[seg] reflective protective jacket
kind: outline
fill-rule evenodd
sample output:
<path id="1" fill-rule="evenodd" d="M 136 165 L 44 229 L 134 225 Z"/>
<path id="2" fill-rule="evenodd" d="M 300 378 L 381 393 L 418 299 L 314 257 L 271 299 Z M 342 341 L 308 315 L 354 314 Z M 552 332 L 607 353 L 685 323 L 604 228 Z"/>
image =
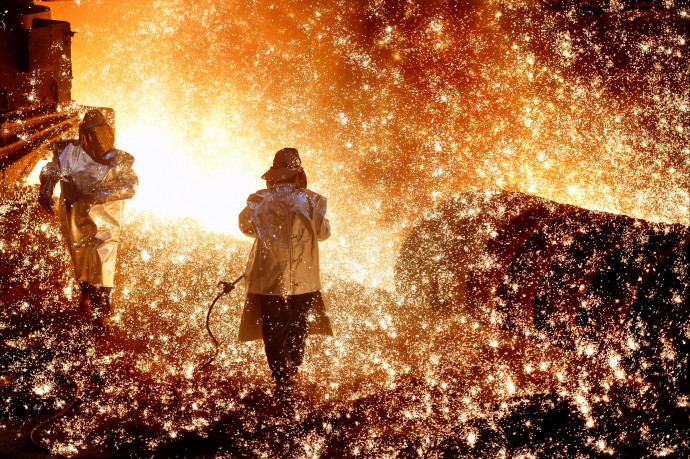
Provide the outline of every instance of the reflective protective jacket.
<path id="1" fill-rule="evenodd" d="M 104 156 L 104 164 L 95 161 L 76 143 L 67 143 L 61 142 L 56 145 L 53 161 L 45 165 L 40 174 L 41 194 L 51 195 L 57 182 L 61 182 L 61 196 L 58 208 L 58 212 L 62 234 L 71 254 L 77 281 L 105 287 L 113 287 L 116 258 L 120 232 L 120 223 L 125 200 L 134 197 L 139 180 L 132 169 L 134 158 L 128 153 L 113 149 Z"/>
<path id="2" fill-rule="evenodd" d="M 239 227 L 244 234 L 256 238 L 246 267 L 247 291 L 252 294 L 286 296 L 321 291 L 318 242 L 325 240 L 330 236 L 330 223 L 325 217 L 327 202 L 325 197 L 292 184 L 286 184 L 263 190 L 249 196 L 246 207 L 239 215 Z M 253 295 L 248 295 L 240 326 L 239 341 L 249 341 L 262 338 L 260 305 Z M 310 316 L 310 334 L 334 335 L 321 295 L 317 295 Z"/>
<path id="3" fill-rule="evenodd" d="M 312 292 L 321 290 L 318 242 L 326 240 L 330 235 L 330 225 L 325 216 L 327 204 L 326 198 L 312 191 L 298 187 L 292 183 L 263 190 L 249 196 L 246 207 L 239 216 L 239 227 L 244 234 L 256 238 L 249 257 L 246 272 L 249 293 L 286 296 Z"/>

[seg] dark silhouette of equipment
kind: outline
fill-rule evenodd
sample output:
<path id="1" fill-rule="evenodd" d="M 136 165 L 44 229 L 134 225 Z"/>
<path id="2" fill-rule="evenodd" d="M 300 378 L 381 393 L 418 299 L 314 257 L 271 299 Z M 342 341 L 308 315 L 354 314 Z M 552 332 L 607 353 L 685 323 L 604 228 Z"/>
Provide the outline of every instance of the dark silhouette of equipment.
<path id="1" fill-rule="evenodd" d="M 0 10 L 0 198 L 9 198 L 34 168 L 39 160 L 49 154 L 48 146 L 56 140 L 76 138 L 80 117 L 89 107 L 80 106 L 71 100 L 72 69 L 71 60 L 71 39 L 74 34 L 68 22 L 52 20 L 49 7 L 34 4 L 31 0 L 3 0 Z M 111 126 L 114 126 L 114 110 L 101 107 L 109 119 Z"/>
<path id="2" fill-rule="evenodd" d="M 553 341 L 563 346 L 591 353 L 610 350 L 618 353 L 629 367 L 649 378 L 664 376 L 687 386 L 690 348 L 690 228 L 679 224 L 654 223 L 622 215 L 588 210 L 520 193 L 500 191 L 470 191 L 450 199 L 433 210 L 413 228 L 402 248 L 396 268 L 397 289 L 411 301 L 426 302 L 435 307 L 466 314 L 535 338 Z"/>

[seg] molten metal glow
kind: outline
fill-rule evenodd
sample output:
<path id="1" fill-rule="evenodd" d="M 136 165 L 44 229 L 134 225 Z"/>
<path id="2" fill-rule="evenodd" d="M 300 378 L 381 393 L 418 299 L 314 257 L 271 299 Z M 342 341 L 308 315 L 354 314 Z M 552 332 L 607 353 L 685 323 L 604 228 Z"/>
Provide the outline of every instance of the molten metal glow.
<path id="1" fill-rule="evenodd" d="M 687 74 L 682 63 L 687 49 L 681 20 L 682 11 L 671 10 L 658 24 L 669 23 L 645 34 L 638 25 L 593 24 L 591 18 L 566 11 L 544 12 L 527 2 L 491 2 L 446 8 L 444 3 L 385 5 L 375 2 L 322 2 L 308 7 L 294 2 L 257 2 L 250 7 L 227 2 L 148 1 L 140 2 L 78 2 L 52 4 L 55 17 L 70 20 L 78 32 L 73 41 L 74 98 L 82 103 L 115 107 L 117 115 L 118 146 L 135 154 L 142 189 L 131 205 L 169 215 L 193 217 L 215 230 L 237 235 L 235 218 L 247 194 L 264 185 L 259 178 L 277 149 L 290 144 L 301 150 L 312 187 L 329 198 L 335 236 L 324 268 L 371 286 L 391 286 L 392 262 L 410 223 L 431 206 L 468 187 L 494 187 L 532 193 L 561 202 L 658 221 L 689 223 L 687 104 Z M 627 40 L 631 43 L 619 53 L 610 44 Z M 626 58 L 627 66 L 613 61 Z"/>
<path id="2" fill-rule="evenodd" d="M 664 19 L 651 19 L 651 32 L 613 20 L 600 26 L 595 17 L 575 10 L 545 11 L 529 2 L 272 1 L 239 2 L 163 0 L 85 1 L 51 4 L 54 17 L 73 23 L 74 98 L 82 104 L 114 107 L 117 118 L 117 147 L 134 154 L 141 187 L 130 208 L 114 295 L 117 325 L 112 341 L 88 342 L 88 332 L 75 326 L 59 339 L 47 332 L 28 337 L 20 332 L 21 317 L 72 308 L 77 292 L 53 221 L 38 226 L 27 216 L 22 231 L 0 244 L 0 254 L 21 254 L 11 310 L 0 325 L 18 335 L 4 344 L 17 352 L 39 345 L 70 357 L 53 365 L 102 390 L 46 432 L 54 451 L 68 456 L 98 444 L 105 449 L 146 439 L 148 448 L 190 434 L 234 435 L 232 446 L 248 456 L 338 456 L 437 455 L 441 450 L 484 457 L 634 455 L 629 445 L 643 443 L 646 453 L 677 454 L 685 432 L 667 430 L 687 420 L 688 394 L 672 393 L 649 398 L 672 414 L 666 417 L 645 413 L 640 400 L 655 387 L 624 368 L 620 357 L 581 341 L 571 350 L 497 330 L 472 318 L 433 310 L 436 305 L 405 304 L 392 292 L 394 264 L 402 241 L 417 217 L 458 192 L 474 187 L 502 188 L 535 194 L 560 202 L 665 222 L 689 223 L 688 161 L 686 12 L 670 9 Z M 194 369 L 213 352 L 204 330 L 205 311 L 219 279 L 228 280 L 242 271 L 250 241 L 237 238 L 237 217 L 247 195 L 263 185 L 259 177 L 270 166 L 273 153 L 286 145 L 300 149 L 311 187 L 328 198 L 333 237 L 322 245 L 325 292 L 337 334 L 335 339 L 311 338 L 301 376 L 300 405 L 276 408 L 261 344 L 235 344 L 241 304 L 233 297 L 219 306 L 211 325 L 222 344 L 214 370 L 198 375 Z M 557 433 L 570 448 L 552 439 L 511 450 L 506 431 L 529 436 L 555 426 L 539 414 L 561 415 L 571 413 Z M 66 396 L 41 374 L 24 378 L 26 386 L 47 405 L 57 408 Z M 179 419 L 171 383 L 178 384 L 187 412 Z M 646 21 L 613 5 L 611 13 Z M 617 428 L 639 422 L 644 433 Z M 637 416 L 630 424 L 620 412 Z M 41 295 L 17 294 L 23 288 Z"/>

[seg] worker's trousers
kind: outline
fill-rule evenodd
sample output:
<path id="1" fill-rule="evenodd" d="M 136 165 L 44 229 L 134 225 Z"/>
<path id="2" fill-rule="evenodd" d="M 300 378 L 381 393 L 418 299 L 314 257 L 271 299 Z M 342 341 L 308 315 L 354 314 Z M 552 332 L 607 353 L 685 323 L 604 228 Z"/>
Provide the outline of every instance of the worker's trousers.
<path id="1" fill-rule="evenodd" d="M 311 292 L 305 294 L 285 296 L 255 295 L 260 298 L 261 308 L 262 332 L 268 363 L 274 377 L 279 384 L 290 384 L 303 360 L 304 351 L 309 330 L 309 314 L 318 292 Z"/>

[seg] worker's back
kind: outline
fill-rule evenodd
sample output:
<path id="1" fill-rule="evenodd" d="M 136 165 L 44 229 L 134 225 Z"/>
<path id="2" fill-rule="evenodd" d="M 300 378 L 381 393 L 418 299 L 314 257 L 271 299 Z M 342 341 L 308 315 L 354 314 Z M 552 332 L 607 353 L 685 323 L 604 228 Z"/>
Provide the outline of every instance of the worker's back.
<path id="1" fill-rule="evenodd" d="M 266 295 L 295 295 L 321 290 L 320 276 L 318 242 L 327 239 L 330 234 L 330 225 L 325 217 L 326 207 L 326 198 L 316 193 L 292 184 L 283 184 L 260 191 L 248 197 L 247 206 L 240 216 L 240 228 L 246 235 L 256 237 L 247 266 L 248 292 Z"/>

